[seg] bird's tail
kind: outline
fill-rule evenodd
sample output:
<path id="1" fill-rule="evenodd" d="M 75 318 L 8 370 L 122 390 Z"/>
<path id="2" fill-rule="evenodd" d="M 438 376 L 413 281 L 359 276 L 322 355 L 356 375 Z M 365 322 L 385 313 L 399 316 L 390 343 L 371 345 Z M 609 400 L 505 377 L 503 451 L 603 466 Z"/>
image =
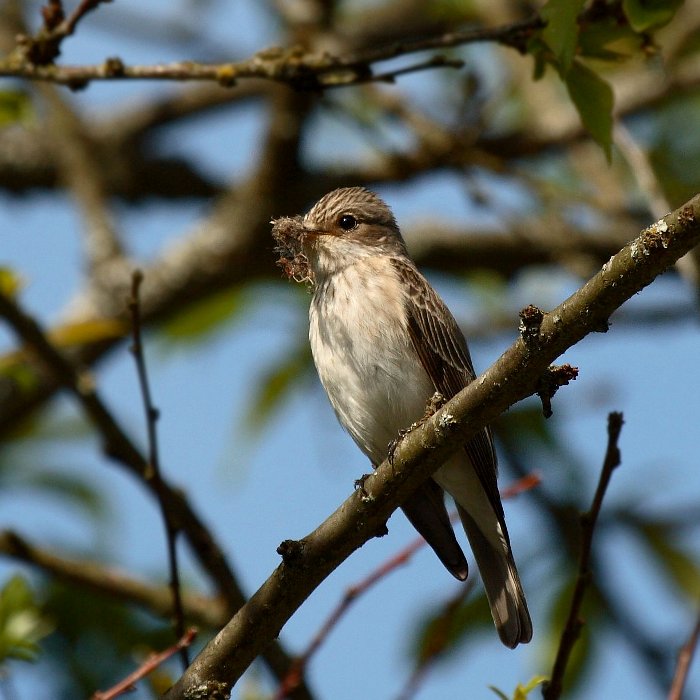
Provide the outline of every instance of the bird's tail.
<path id="1" fill-rule="evenodd" d="M 514 648 L 520 643 L 528 643 L 532 637 L 532 624 L 519 576 L 507 538 L 507 534 L 499 531 L 500 546 L 485 535 L 474 520 L 462 507 L 458 506 L 458 511 L 477 563 L 484 585 L 492 616 L 501 641 L 510 648 Z"/>
<path id="2" fill-rule="evenodd" d="M 460 580 L 466 580 L 468 573 L 468 564 L 463 552 L 456 539 L 445 505 L 443 490 L 430 478 L 402 505 L 402 509 L 410 522 L 432 548 L 450 573 Z"/>

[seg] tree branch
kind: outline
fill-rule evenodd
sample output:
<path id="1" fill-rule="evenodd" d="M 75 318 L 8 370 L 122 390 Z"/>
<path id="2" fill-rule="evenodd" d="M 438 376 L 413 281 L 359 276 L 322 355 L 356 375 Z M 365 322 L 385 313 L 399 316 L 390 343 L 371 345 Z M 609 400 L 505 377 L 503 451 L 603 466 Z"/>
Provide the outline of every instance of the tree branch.
<path id="1" fill-rule="evenodd" d="M 160 461 L 156 426 L 160 415 L 152 400 L 142 339 L 142 329 L 139 290 L 143 277 L 141 272 L 137 270 L 132 273 L 132 284 L 129 305 L 132 322 L 132 341 L 131 351 L 135 360 L 147 428 L 148 451 L 147 477 L 157 482 L 155 490 L 165 530 L 171 593 L 173 605 L 173 625 L 176 639 L 181 639 L 185 633 L 185 622 L 178 557 L 177 539 L 180 529 L 161 495 L 164 491 Z M 178 650 L 185 670 L 189 664 L 189 657 L 187 646 L 183 646 Z"/>
<path id="2" fill-rule="evenodd" d="M 700 612 L 698 612 L 694 626 L 688 639 L 681 649 L 679 654 L 672 684 L 668 696 L 667 700 L 682 700 L 682 696 L 691 664 L 700 638 Z"/>
<path id="3" fill-rule="evenodd" d="M 13 530 L 0 531 L 0 553 L 31 565 L 62 581 L 93 590 L 101 594 L 142 607 L 152 613 L 164 617 L 171 616 L 173 612 L 172 595 L 168 587 L 151 584 L 127 575 L 116 569 L 91 562 L 59 556 L 52 551 L 37 546 Z M 189 593 L 183 596 L 183 604 L 187 618 L 200 625 L 207 627 L 219 627 L 226 622 L 225 607 L 220 599 Z"/>
<path id="4" fill-rule="evenodd" d="M 168 700 L 183 700 L 194 688 L 205 689 L 214 679 L 218 690 L 228 691 L 258 654 L 280 631 L 289 618 L 324 579 L 353 552 L 383 529 L 389 516 L 451 453 L 510 406 L 535 392 L 541 376 L 558 356 L 589 333 L 607 330 L 609 316 L 700 241 L 700 194 L 685 205 L 649 227 L 605 264 L 599 273 L 568 299 L 542 318 L 538 333 L 517 340 L 494 365 L 401 442 L 390 465 L 386 460 L 364 483 L 363 495 L 356 491 L 321 525 L 301 541 L 282 543 L 283 561 L 254 595 L 200 654 L 183 676 L 164 697 Z"/>
<path id="5" fill-rule="evenodd" d="M 480 42 L 495 42 L 524 52 L 528 39 L 545 24 L 536 14 L 528 20 L 491 28 L 475 28 L 449 32 L 433 37 L 393 43 L 347 56 L 333 56 L 326 54 L 309 54 L 297 48 L 288 49 L 276 47 L 259 52 L 246 61 L 215 64 L 205 64 L 188 61 L 154 65 L 127 65 L 119 57 L 108 58 L 102 64 L 81 66 L 60 66 L 50 63 L 42 53 L 32 52 L 31 46 L 40 46 L 29 39 L 29 51 L 25 45 L 0 62 L 0 77 L 16 77 L 65 85 L 77 90 L 96 80 L 136 80 L 213 81 L 230 88 L 240 80 L 255 78 L 284 83 L 297 90 L 321 90 L 376 81 L 385 81 L 393 76 L 373 73 L 373 64 L 422 51 L 451 48 L 456 46 Z M 436 58 L 430 67 L 424 62 L 415 63 L 413 70 L 453 65 L 448 61 Z M 404 68 L 400 72 L 410 72 Z"/>
<path id="6" fill-rule="evenodd" d="M 569 611 L 559 644 L 550 680 L 543 685 L 543 697 L 547 700 L 556 700 L 561 696 L 564 676 L 572 650 L 580 634 L 583 622 L 579 617 L 584 595 L 591 577 L 591 550 L 594 531 L 605 493 L 614 469 L 621 463 L 618 442 L 623 423 L 622 413 L 610 413 L 608 417 L 608 444 L 598 484 L 590 510 L 581 517 L 581 538 L 578 573 Z"/>
<path id="7" fill-rule="evenodd" d="M 331 612 L 314 636 L 302 654 L 296 657 L 288 675 L 279 686 L 273 700 L 284 700 L 304 676 L 312 656 L 319 650 L 332 630 L 336 627 L 341 619 L 350 609 L 352 604 L 372 587 L 400 567 L 408 563 L 415 553 L 428 544 L 422 536 L 418 536 L 361 580 L 348 588 L 337 605 Z M 504 500 L 515 497 L 538 486 L 542 480 L 538 473 L 530 473 L 499 492 Z M 450 516 L 451 523 L 457 522 L 459 518 L 457 511 L 453 511 Z M 463 589 L 460 594 L 460 601 L 464 595 Z"/>
<path id="8" fill-rule="evenodd" d="M 120 695 L 134 690 L 134 684 L 141 680 L 172 656 L 177 653 L 182 653 L 191 645 L 195 638 L 197 631 L 193 628 L 188 630 L 180 637 L 176 643 L 167 649 L 161 652 L 153 654 L 133 672 L 121 681 L 107 691 L 98 691 L 93 694 L 90 700 L 112 700 Z"/>
<path id="9" fill-rule="evenodd" d="M 49 64 L 60 54 L 60 45 L 64 39 L 74 33 L 79 22 L 85 15 L 94 10 L 101 4 L 111 0 L 82 0 L 66 19 L 61 0 L 48 0 L 48 4 L 41 8 L 44 24 L 35 36 L 19 35 L 18 40 L 18 45 L 29 61 L 38 65 Z"/>

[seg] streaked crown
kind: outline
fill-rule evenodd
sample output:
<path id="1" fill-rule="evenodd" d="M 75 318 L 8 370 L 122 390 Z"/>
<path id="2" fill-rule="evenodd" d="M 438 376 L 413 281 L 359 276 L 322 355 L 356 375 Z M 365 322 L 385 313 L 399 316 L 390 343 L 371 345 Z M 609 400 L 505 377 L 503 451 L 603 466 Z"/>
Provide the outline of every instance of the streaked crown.
<path id="1" fill-rule="evenodd" d="M 363 187 L 349 187 L 334 190 L 322 197 L 304 217 L 305 225 L 328 231 L 337 226 L 343 227 L 341 221 L 343 216 L 353 217 L 358 224 L 387 228 L 398 234 L 398 226 L 391 210 L 385 202 L 374 193 Z"/>

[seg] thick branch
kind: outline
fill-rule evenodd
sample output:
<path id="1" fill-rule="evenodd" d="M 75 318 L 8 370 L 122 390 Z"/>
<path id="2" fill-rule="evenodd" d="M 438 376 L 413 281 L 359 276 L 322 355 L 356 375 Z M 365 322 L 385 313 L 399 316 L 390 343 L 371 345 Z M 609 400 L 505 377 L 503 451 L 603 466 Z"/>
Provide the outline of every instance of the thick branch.
<path id="1" fill-rule="evenodd" d="M 298 543 L 285 543 L 283 561 L 256 593 L 196 659 L 185 674 L 165 696 L 169 700 L 185 699 L 195 688 L 204 689 L 213 681 L 219 690 L 229 690 L 266 644 L 277 636 L 288 619 L 320 583 L 349 555 L 382 530 L 390 514 L 456 449 L 510 406 L 535 392 L 540 378 L 554 360 L 589 333 L 607 330 L 609 316 L 700 241 L 700 194 L 684 206 L 648 228 L 610 260 L 589 282 L 550 313 L 544 315 L 537 334 L 518 339 L 487 372 L 473 382 L 420 427 L 407 435 L 398 448 L 391 463 L 385 462 L 365 480 L 363 492 L 355 492 L 316 530 Z"/>

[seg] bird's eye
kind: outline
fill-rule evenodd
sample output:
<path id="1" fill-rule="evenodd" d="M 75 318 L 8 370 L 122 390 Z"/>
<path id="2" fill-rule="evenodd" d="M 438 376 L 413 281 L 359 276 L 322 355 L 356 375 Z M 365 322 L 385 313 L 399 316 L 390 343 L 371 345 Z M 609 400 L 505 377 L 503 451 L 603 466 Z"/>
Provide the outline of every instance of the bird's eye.
<path id="1" fill-rule="evenodd" d="M 358 222 L 354 216 L 347 214 L 340 216 L 338 221 L 340 228 L 346 231 L 349 231 L 354 229 L 358 226 Z"/>

